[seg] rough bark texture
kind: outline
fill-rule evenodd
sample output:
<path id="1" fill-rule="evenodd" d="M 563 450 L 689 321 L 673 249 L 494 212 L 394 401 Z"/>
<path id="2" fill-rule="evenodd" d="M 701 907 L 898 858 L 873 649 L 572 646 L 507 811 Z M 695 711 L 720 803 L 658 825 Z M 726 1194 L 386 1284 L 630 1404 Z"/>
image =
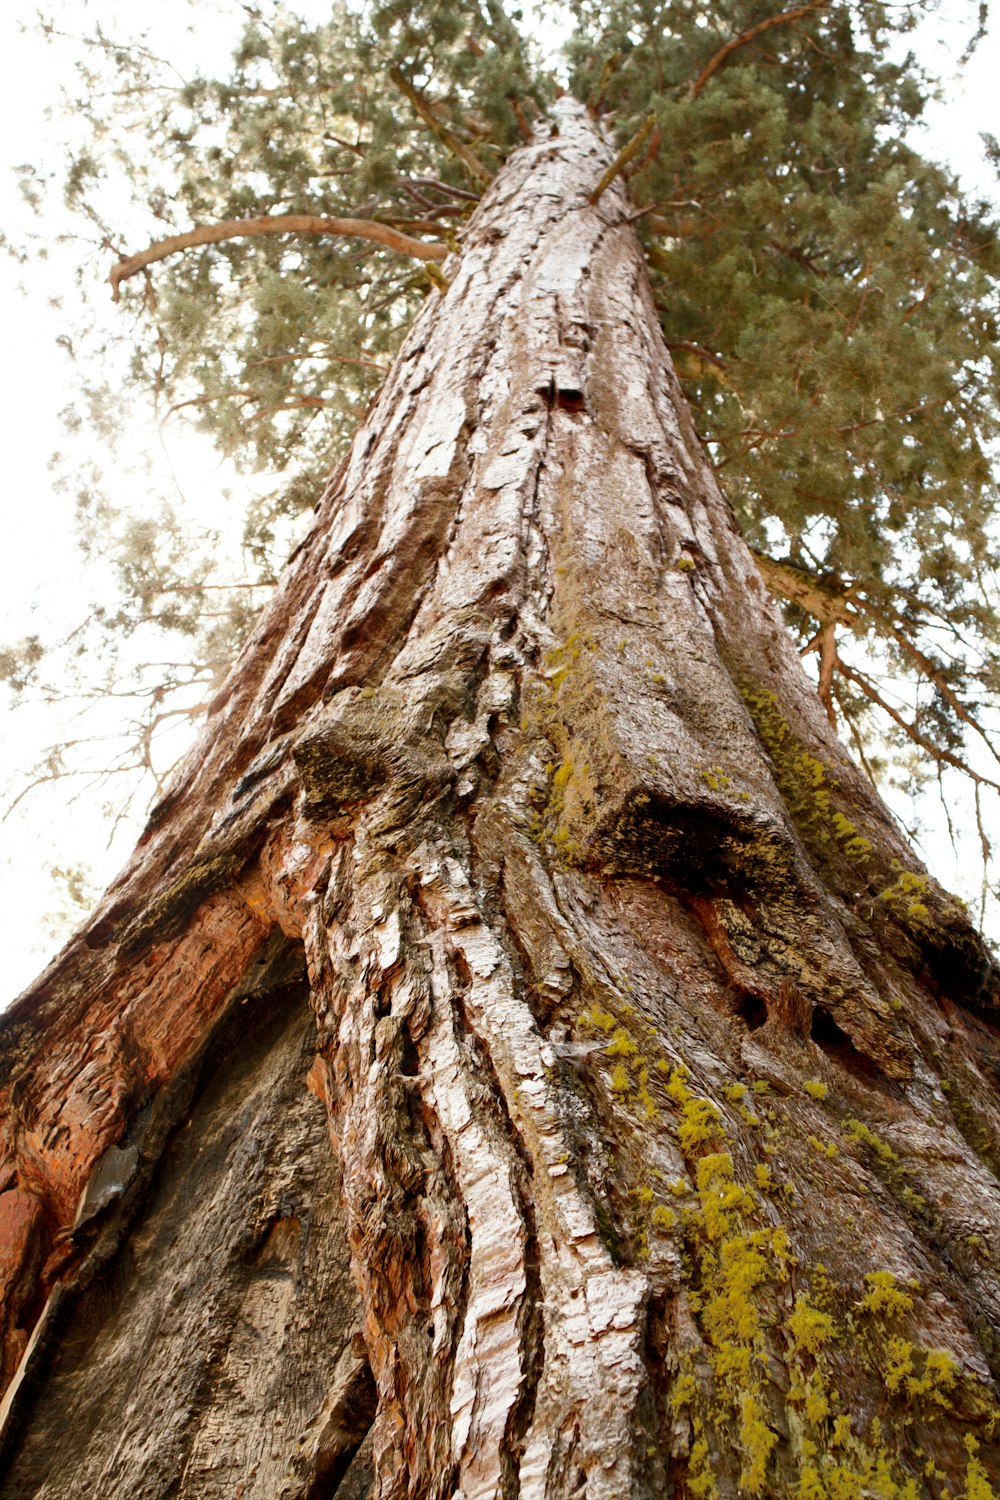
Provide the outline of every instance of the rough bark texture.
<path id="1" fill-rule="evenodd" d="M 586 201 L 612 156 L 579 105 L 562 103 L 552 133 L 514 155 L 483 199 L 443 293 L 432 294 L 196 748 L 92 922 L 2 1021 L 4 1131 L 0 1215 L 7 1470 L 2 1497 L 481 1496 L 986 1496 L 996 1475 L 1000 1078 L 997 973 L 963 912 L 932 883 L 834 737 L 706 465 L 670 367 L 620 185 Z"/>

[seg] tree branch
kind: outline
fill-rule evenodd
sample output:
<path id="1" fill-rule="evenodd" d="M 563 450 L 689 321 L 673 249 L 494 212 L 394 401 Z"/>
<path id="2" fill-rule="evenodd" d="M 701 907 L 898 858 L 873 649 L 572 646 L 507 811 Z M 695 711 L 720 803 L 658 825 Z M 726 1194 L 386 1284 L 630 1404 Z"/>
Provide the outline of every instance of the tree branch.
<path id="1" fill-rule="evenodd" d="M 588 202 L 592 205 L 596 204 L 604 192 L 638 153 L 656 127 L 656 114 L 650 114 L 634 137 L 624 146 L 603 174 L 595 188 L 588 197 Z"/>
<path id="2" fill-rule="evenodd" d="M 915 724 L 910 722 L 880 694 L 870 679 L 849 666 L 837 655 L 835 662 L 836 668 L 846 680 L 854 683 L 864 695 L 898 725 L 909 739 L 931 755 L 937 764 L 948 764 L 968 776 L 977 787 L 984 785 L 1000 793 L 1000 782 L 981 774 L 952 752 L 936 744 L 920 731 Z"/>
<path id="3" fill-rule="evenodd" d="M 830 0 L 811 0 L 806 4 L 767 18 L 734 37 L 714 54 L 693 84 L 691 90 L 691 97 L 697 97 L 711 78 L 735 51 L 751 43 L 768 30 L 780 25 L 791 24 L 824 7 Z"/>
<path id="4" fill-rule="evenodd" d="M 376 221 L 350 218 L 329 218 L 303 214 L 290 214 L 221 222 L 196 228 L 151 244 L 147 249 L 121 260 L 112 270 L 109 277 L 115 303 L 119 300 L 121 283 L 150 265 L 189 248 L 236 239 L 282 234 L 311 235 L 339 235 L 370 240 L 402 254 L 424 261 L 443 261 L 450 252 L 442 245 L 428 244 Z"/>
<path id="5" fill-rule="evenodd" d="M 846 596 L 840 596 L 824 586 L 809 574 L 789 563 L 778 561 L 755 549 L 750 549 L 767 588 L 787 601 L 798 605 L 823 624 L 844 624 L 856 629 L 861 622 L 856 608 L 849 608 Z"/>
<path id="6" fill-rule="evenodd" d="M 686 340 L 666 340 L 666 347 L 671 351 L 682 351 L 687 352 L 700 359 L 712 364 L 721 370 L 726 370 L 726 363 L 722 358 L 694 342 Z"/>
<path id="7" fill-rule="evenodd" d="M 418 115 L 442 142 L 465 166 L 475 180 L 487 185 L 492 181 L 492 175 L 472 150 L 463 143 L 437 118 L 427 100 L 405 77 L 397 66 L 389 69 L 389 77 L 409 101 Z"/>

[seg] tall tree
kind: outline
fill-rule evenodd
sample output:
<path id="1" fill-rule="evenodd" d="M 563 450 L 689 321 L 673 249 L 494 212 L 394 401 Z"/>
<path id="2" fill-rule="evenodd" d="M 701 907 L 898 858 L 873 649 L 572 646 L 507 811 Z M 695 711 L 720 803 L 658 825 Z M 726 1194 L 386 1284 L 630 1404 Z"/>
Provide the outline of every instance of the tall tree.
<path id="1" fill-rule="evenodd" d="M 964 913 L 923 870 L 834 733 L 711 472 L 671 368 L 614 152 L 580 104 L 565 98 L 497 174 L 415 323 L 294 559 L 128 866 L 81 933 L 3 1020 L 5 1155 L 2 1184 L 6 1496 L 858 1496 L 988 1496 L 1000 1473 L 996 1423 L 1000 1121 L 997 969 Z"/>
<path id="2" fill-rule="evenodd" d="M 707 464 L 668 360 L 626 197 L 609 147 L 579 105 L 565 100 L 496 177 L 403 347 L 301 547 L 133 858 L 81 934 L 3 1020 L 5 1496 L 502 1496 L 956 1496 L 987 1496 L 997 1473 L 994 1335 L 1000 1318 L 996 970 L 968 920 L 924 872 L 834 734 Z M 337 1165 L 324 1156 L 323 1109 Z"/>

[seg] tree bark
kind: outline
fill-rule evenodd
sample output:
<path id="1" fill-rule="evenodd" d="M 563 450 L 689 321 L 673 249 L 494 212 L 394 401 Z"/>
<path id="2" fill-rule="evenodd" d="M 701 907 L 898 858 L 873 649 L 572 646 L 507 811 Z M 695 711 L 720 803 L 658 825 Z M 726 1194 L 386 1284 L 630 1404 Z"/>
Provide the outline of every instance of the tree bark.
<path id="1" fill-rule="evenodd" d="M 996 1477 L 1000 1078 L 997 970 L 963 911 L 931 881 L 834 735 L 704 459 L 670 365 L 620 183 L 587 202 L 613 155 L 579 105 L 563 100 L 548 127 L 498 174 L 416 324 L 196 746 L 92 921 L 2 1020 L 4 1153 L 0 1192 L 6 1471 L 0 1497 L 396 1497 L 985 1496 Z"/>

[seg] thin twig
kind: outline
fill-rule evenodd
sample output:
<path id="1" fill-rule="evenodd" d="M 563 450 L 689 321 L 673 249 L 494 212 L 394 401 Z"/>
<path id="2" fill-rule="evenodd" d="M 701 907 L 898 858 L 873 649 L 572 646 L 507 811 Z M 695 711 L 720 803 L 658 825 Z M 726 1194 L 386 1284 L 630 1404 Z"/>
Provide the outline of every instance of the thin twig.
<path id="1" fill-rule="evenodd" d="M 837 669 L 848 680 L 854 682 L 867 697 L 887 714 L 903 731 L 910 740 L 929 753 L 938 763 L 945 762 L 969 777 L 977 788 L 984 785 L 1000 793 L 1000 783 L 976 771 L 952 752 L 934 744 L 913 724 L 908 721 L 883 697 L 869 680 L 846 664 L 838 655 L 836 662 Z"/>

